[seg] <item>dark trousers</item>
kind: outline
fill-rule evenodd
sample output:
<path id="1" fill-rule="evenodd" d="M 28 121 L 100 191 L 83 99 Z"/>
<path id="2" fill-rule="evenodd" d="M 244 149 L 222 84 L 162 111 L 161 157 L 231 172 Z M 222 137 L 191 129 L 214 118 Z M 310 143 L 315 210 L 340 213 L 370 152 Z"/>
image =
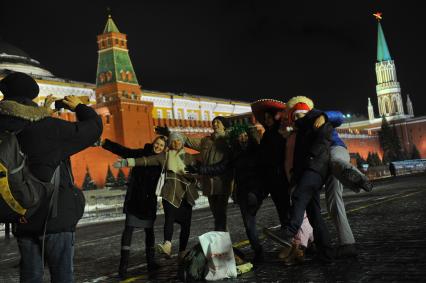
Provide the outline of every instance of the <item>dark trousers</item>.
<path id="1" fill-rule="evenodd" d="M 227 231 L 227 207 L 228 205 L 229 195 L 212 195 L 208 197 L 209 205 L 213 215 L 214 219 L 214 230 L 217 231 Z"/>
<path id="2" fill-rule="evenodd" d="M 5 225 L 5 238 L 10 238 L 10 225 L 12 224 L 8 223 L 3 224 Z"/>
<path id="3" fill-rule="evenodd" d="M 301 226 L 304 216 L 304 212 L 306 211 L 308 219 L 313 228 L 314 238 L 316 245 L 320 252 L 329 252 L 331 248 L 331 239 L 327 228 L 321 214 L 320 201 L 320 190 L 323 184 L 323 180 L 319 174 L 311 170 L 307 170 L 303 174 L 299 181 L 296 188 L 291 197 L 292 203 L 290 210 L 290 220 L 285 232 L 293 238 Z"/>
<path id="4" fill-rule="evenodd" d="M 121 249 L 124 250 L 130 250 L 130 249 L 134 227 L 132 226 L 128 226 L 126 225 L 124 230 L 122 234 L 121 243 Z M 145 234 L 145 248 L 153 247 L 155 242 L 155 238 L 154 231 L 153 227 L 149 228 L 144 228 Z"/>
<path id="5" fill-rule="evenodd" d="M 276 208 L 279 218 L 281 226 L 284 227 L 288 224 L 289 218 L 290 197 L 289 192 L 289 187 L 288 183 L 283 175 L 277 175 L 271 174 L 265 177 L 266 188 L 269 192 Z"/>
<path id="6" fill-rule="evenodd" d="M 74 239 L 74 232 L 61 232 L 63 233 L 47 234 L 45 237 L 45 248 L 44 253 L 47 264 L 49 268 L 51 278 L 51 282 L 71 283 L 74 282 L 73 271 Z M 43 274 L 42 243 L 42 237 L 18 237 L 17 240 L 21 257 L 20 266 L 20 283 L 39 283 L 43 282 Z"/>
<path id="7" fill-rule="evenodd" d="M 255 251 L 260 250 L 261 246 L 256 226 L 256 216 L 257 212 L 261 205 L 262 201 L 253 193 L 249 193 L 246 197 L 239 199 L 238 202 L 242 216 L 247 236 L 251 245 L 252 249 Z"/>
<path id="8" fill-rule="evenodd" d="M 182 202 L 179 208 L 175 207 L 167 201 L 163 199 L 163 207 L 165 216 L 164 231 L 164 241 L 172 241 L 174 226 L 174 222 L 180 224 L 181 228 L 179 240 L 179 251 L 184 251 L 187 246 L 190 234 L 191 223 L 192 215 L 192 207 L 186 200 L 182 200 Z"/>

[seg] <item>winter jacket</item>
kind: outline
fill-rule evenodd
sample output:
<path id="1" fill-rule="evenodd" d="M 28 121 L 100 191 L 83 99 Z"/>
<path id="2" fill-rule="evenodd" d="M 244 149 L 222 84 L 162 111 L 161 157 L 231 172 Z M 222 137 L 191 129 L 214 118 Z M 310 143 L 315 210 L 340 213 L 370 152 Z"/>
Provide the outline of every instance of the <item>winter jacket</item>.
<path id="1" fill-rule="evenodd" d="M 22 151 L 26 154 L 29 168 L 33 175 L 44 182 L 50 182 L 56 168 L 60 163 L 60 181 L 57 217 L 50 219 L 47 226 L 47 233 L 52 233 L 73 231 L 84 210 L 84 197 L 81 191 L 74 186 L 72 178 L 65 164 L 69 162 L 69 157 L 96 143 L 102 132 L 102 121 L 93 109 L 83 104 L 79 104 L 75 110 L 78 122 L 71 122 L 51 117 L 46 109 L 39 107 L 35 104 L 26 105 L 10 100 L 2 100 L 0 104 L 0 131 L 17 131 L 23 129 L 17 136 Z M 48 210 L 48 201 L 44 200 L 39 209 L 29 220 L 27 224 L 18 224 L 17 229 L 17 235 L 41 235 Z"/>
<path id="2" fill-rule="evenodd" d="M 186 137 L 185 146 L 199 151 L 201 155 L 201 161 L 203 165 L 211 165 L 227 159 L 230 157 L 230 148 L 228 142 L 227 136 L 214 137 L 214 135 L 202 138 L 192 138 Z M 201 181 L 204 196 L 219 195 L 230 195 L 232 188 L 232 176 L 231 172 L 226 172 L 218 176 L 211 177 L 207 176 L 202 176 Z"/>
<path id="3" fill-rule="evenodd" d="M 145 167 L 150 166 L 165 166 L 166 172 L 165 184 L 164 185 L 161 192 L 161 197 L 177 208 L 179 208 L 183 199 L 185 199 L 191 206 L 195 206 L 195 201 L 199 196 L 196 186 L 196 180 L 193 176 L 176 172 L 169 170 L 167 164 L 170 164 L 170 157 L 175 151 L 171 150 L 168 152 L 146 157 L 136 158 L 136 167 L 139 166 Z M 184 164 L 191 164 L 193 160 L 191 155 L 187 154 L 182 149 L 182 154 L 178 154 L 176 158 L 181 158 Z"/>
<path id="4" fill-rule="evenodd" d="M 140 166 L 132 168 L 129 178 L 129 185 L 126 194 L 123 210 L 124 213 L 129 213 L 141 219 L 148 220 L 155 220 L 157 208 L 157 197 L 155 193 L 158 180 L 161 173 L 161 166 L 139 167 Z M 124 158 L 136 158 L 155 155 L 152 144 L 149 143 L 145 144 L 144 148 L 135 149 L 131 149 L 106 139 L 103 148 Z"/>
<path id="5" fill-rule="evenodd" d="M 293 162 L 293 177 L 292 183 L 297 183 L 305 170 L 311 170 L 317 172 L 325 180 L 328 171 L 330 155 L 330 149 L 333 126 L 328 122 L 317 129 L 312 125 L 319 116 L 325 114 L 321 111 L 317 110 L 310 110 L 303 118 L 296 120 L 295 124 L 297 129 Z"/>
<path id="6" fill-rule="evenodd" d="M 242 149 L 240 145 L 236 143 L 232 148 L 231 158 L 212 165 L 201 165 L 199 168 L 199 174 L 204 175 L 213 176 L 222 174 L 228 171 L 233 173 L 235 187 L 234 188 L 237 202 L 244 201 L 250 192 L 255 194 L 259 199 L 263 199 L 265 197 L 265 193 L 263 190 L 263 183 L 261 178 L 259 178 L 259 172 L 261 168 L 259 163 L 260 147 L 256 138 L 254 137 L 250 137 L 248 145 L 246 149 Z"/>
<path id="7" fill-rule="evenodd" d="M 341 138 L 339 136 L 337 132 L 334 128 L 336 128 L 340 126 L 343 122 L 344 121 L 344 117 L 342 113 L 338 111 L 326 111 L 325 113 L 327 117 L 329 122 L 331 123 L 333 127 L 332 136 L 332 145 L 330 146 L 341 146 L 347 148 L 345 144 Z"/>
<path id="8" fill-rule="evenodd" d="M 259 173 L 259 177 L 262 178 L 263 182 L 265 185 L 265 191 L 277 190 L 283 189 L 287 182 L 284 173 L 284 164 L 285 156 L 286 140 L 278 131 L 278 127 L 274 127 L 271 129 L 267 129 L 264 133 L 260 142 L 259 157 L 260 168 Z"/>

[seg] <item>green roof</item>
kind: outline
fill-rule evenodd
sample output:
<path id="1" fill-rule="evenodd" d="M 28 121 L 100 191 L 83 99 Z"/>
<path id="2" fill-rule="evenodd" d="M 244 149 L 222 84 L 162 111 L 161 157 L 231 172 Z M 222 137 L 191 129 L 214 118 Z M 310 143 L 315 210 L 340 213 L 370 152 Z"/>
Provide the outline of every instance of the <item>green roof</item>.
<path id="1" fill-rule="evenodd" d="M 104 34 L 107 33 L 114 32 L 119 33 L 119 31 L 116 25 L 112 19 L 111 15 L 109 15 L 108 18 L 106 25 L 103 32 Z"/>
<path id="2" fill-rule="evenodd" d="M 377 60 L 378 62 L 392 60 L 386 41 L 380 22 L 378 24 L 378 33 L 377 52 Z"/>

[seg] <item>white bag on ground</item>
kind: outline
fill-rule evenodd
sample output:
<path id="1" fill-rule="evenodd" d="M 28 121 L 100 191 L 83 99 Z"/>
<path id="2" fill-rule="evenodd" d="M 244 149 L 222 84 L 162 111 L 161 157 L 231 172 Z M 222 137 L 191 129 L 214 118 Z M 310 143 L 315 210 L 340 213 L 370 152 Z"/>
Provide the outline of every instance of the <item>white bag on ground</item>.
<path id="1" fill-rule="evenodd" d="M 211 281 L 218 280 L 226 278 L 237 278 L 237 272 L 233 249 L 232 244 L 229 233 L 227 232 L 212 231 L 199 236 L 199 240 L 203 251 L 208 261 L 209 271 L 205 279 Z"/>

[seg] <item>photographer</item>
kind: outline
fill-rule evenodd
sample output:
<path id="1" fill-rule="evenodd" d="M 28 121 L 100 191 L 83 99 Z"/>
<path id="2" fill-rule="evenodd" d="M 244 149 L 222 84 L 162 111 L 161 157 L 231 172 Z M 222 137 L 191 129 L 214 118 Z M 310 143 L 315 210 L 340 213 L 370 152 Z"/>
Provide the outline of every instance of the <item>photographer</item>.
<path id="1" fill-rule="evenodd" d="M 56 168 L 60 165 L 60 178 L 57 202 L 57 217 L 49 217 L 49 200 L 45 200 L 38 211 L 26 223 L 18 224 L 16 234 L 21 257 L 20 268 L 20 282 L 43 282 L 44 260 L 49 268 L 52 282 L 74 282 L 73 271 L 74 237 L 76 225 L 84 212 L 84 197 L 81 191 L 75 187 L 69 161 L 70 156 L 90 146 L 96 142 L 102 133 L 102 121 L 93 109 L 83 104 L 77 96 L 67 96 L 62 100 L 68 109 L 76 113 L 77 122 L 70 122 L 51 117 L 52 111 L 49 107 L 54 100 L 50 95 L 46 100 L 45 107 L 40 107 L 31 100 L 36 98 L 39 92 L 39 87 L 33 78 L 23 73 L 16 72 L 8 75 L 0 82 L 0 89 L 5 98 L 0 102 L 0 130 L 17 132 L 17 136 L 21 149 L 26 155 L 29 168 L 33 175 L 43 182 L 50 182 Z M 44 249 L 44 259 L 41 256 Z M 48 220 L 45 228 L 46 219 Z"/>

